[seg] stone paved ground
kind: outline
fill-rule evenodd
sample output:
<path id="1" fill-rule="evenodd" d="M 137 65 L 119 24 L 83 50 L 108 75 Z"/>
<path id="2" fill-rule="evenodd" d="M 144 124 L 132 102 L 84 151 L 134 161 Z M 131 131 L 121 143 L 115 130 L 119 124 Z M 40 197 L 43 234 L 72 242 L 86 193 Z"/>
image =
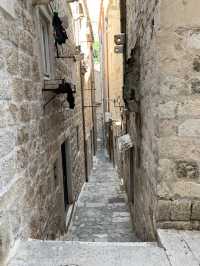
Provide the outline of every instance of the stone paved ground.
<path id="1" fill-rule="evenodd" d="M 65 240 L 81 241 L 108 242 L 127 242 L 138 241 L 135 235 L 132 227 L 130 215 L 124 191 L 116 171 L 108 160 L 103 152 L 100 152 L 97 156 L 94 162 L 94 168 L 92 173 L 79 198 L 78 204 L 71 227 L 67 236 L 66 236 Z"/>

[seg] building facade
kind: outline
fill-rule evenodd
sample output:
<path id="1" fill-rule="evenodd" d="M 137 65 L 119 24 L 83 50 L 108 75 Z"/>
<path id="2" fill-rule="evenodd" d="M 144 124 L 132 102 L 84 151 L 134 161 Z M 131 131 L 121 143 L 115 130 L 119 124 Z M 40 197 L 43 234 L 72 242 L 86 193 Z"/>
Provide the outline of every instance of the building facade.
<path id="1" fill-rule="evenodd" d="M 66 217 L 67 213 L 76 200 L 86 178 L 85 160 L 84 133 L 88 127 L 84 128 L 82 108 L 83 108 L 80 48 L 74 33 L 76 28 L 71 6 L 65 1 L 32 1 L 11 0 L 0 2 L 0 108 L 1 112 L 0 125 L 0 239 L 0 258 L 4 258 L 9 250 L 18 239 L 56 239 L 66 231 Z M 54 43 L 58 28 L 52 26 L 53 17 L 57 26 L 59 22 L 54 11 L 58 14 L 67 35 L 65 43 L 56 50 Z"/>
<path id="2" fill-rule="evenodd" d="M 159 1 L 154 0 L 146 1 L 127 0 L 125 1 L 107 1 L 112 5 L 117 3 L 121 14 L 121 25 L 120 29 L 121 37 L 125 36 L 123 47 L 124 77 L 124 88 L 121 92 L 121 83 L 116 84 L 115 90 L 123 94 L 125 106 L 122 110 L 122 123 L 119 136 L 129 136 L 131 140 L 126 150 L 118 154 L 118 167 L 126 185 L 134 225 L 138 236 L 144 240 L 152 240 L 156 238 L 156 228 L 200 229 L 200 213 L 199 130 L 199 59 L 199 51 L 200 47 L 199 36 L 199 30 L 200 20 L 197 12 L 199 3 L 195 1 L 175 1 L 171 2 L 163 0 Z M 102 3 L 102 10 L 100 22 L 100 36 L 103 58 L 110 53 L 108 42 L 105 38 L 106 32 L 110 30 L 109 24 L 110 18 Z M 109 81 L 114 77 L 107 70 L 107 65 L 105 62 L 102 72 L 105 77 L 103 86 L 107 93 Z M 114 45 L 114 37 L 110 42 Z M 122 49 L 121 44 L 117 49 Z M 104 93 L 106 99 L 108 94 Z M 108 108 L 106 104 L 106 113 Z"/>
<path id="3" fill-rule="evenodd" d="M 102 0 L 101 4 L 99 22 L 99 30 L 100 48 L 101 72 L 101 84 L 103 97 L 104 119 L 104 124 L 105 140 L 108 153 L 110 158 L 113 162 L 115 164 L 117 160 L 117 149 L 116 140 L 120 133 L 121 127 L 121 115 L 123 103 L 123 54 L 115 50 L 115 45 L 114 40 L 115 36 L 121 33 L 120 12 L 120 1 L 112 1 Z"/>
<path id="4" fill-rule="evenodd" d="M 129 184 L 133 184 L 129 190 L 129 197 L 132 207 L 134 223 L 138 234 L 144 239 L 154 239 L 156 235 L 156 228 L 200 229 L 200 189 L 199 182 L 200 178 L 199 171 L 199 103 L 200 99 L 198 91 L 199 85 L 199 51 L 200 45 L 198 32 L 200 21 L 197 10 L 199 4 L 195 1 L 175 1 L 170 3 L 164 0 L 160 1 L 140 1 L 129 0 L 121 1 L 122 21 L 122 31 L 126 34 L 125 61 L 125 80 L 124 99 L 126 103 L 127 110 L 125 114 L 127 131 L 131 135 L 134 146 L 128 152 L 127 162 Z"/>
<path id="5" fill-rule="evenodd" d="M 76 36 L 76 40 L 77 44 L 81 47 L 82 58 L 81 63 L 81 83 L 83 103 L 83 118 L 85 131 L 84 132 L 84 141 L 85 151 L 87 155 L 86 157 L 87 161 L 85 163 L 87 171 L 86 174 L 88 179 L 92 168 L 93 157 L 96 153 L 97 145 L 97 130 L 96 113 L 95 90 L 94 64 L 93 59 L 93 47 L 94 39 L 91 21 L 86 1 L 83 0 L 73 4 L 73 11 L 75 19 Z"/>

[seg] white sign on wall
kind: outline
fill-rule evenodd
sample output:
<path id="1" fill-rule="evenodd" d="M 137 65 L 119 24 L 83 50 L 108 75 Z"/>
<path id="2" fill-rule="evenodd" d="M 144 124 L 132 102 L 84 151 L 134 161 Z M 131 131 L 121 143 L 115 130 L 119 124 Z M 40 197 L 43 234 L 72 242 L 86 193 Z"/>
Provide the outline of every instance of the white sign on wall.
<path id="1" fill-rule="evenodd" d="M 127 135 L 124 135 L 118 138 L 118 147 L 120 152 L 124 152 L 133 147 L 133 143 L 129 134 L 125 134 Z"/>
<path id="2" fill-rule="evenodd" d="M 0 0 L 0 8 L 2 9 L 7 13 L 14 18 L 15 16 L 15 10 L 14 8 L 15 4 L 15 0 Z"/>

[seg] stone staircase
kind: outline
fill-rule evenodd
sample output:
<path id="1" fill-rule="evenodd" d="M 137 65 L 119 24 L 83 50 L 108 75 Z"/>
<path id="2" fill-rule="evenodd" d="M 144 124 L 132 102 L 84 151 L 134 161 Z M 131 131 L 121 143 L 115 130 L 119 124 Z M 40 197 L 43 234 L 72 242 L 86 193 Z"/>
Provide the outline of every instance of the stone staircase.
<path id="1" fill-rule="evenodd" d="M 22 241 L 18 242 L 8 261 L 7 266 L 134 266 L 170 266 L 168 259 L 163 248 L 158 247 L 156 243 L 144 243 L 140 242 L 136 243 L 118 243 L 98 242 L 94 242 L 48 241 L 28 240 L 30 241 Z"/>
<path id="2" fill-rule="evenodd" d="M 42 241 L 38 240 L 18 241 L 10 254 L 6 265 L 9 266 L 200 266 L 200 231 L 187 231 L 165 230 L 158 230 L 158 238 L 160 246 L 156 243 L 132 242 L 89 242 L 67 241 Z"/>

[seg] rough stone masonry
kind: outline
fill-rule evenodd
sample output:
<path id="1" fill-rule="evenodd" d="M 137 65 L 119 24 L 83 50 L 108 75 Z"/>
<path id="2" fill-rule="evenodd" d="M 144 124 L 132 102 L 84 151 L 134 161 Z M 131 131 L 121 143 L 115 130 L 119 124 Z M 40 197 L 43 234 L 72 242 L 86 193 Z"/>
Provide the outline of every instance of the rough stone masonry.
<path id="1" fill-rule="evenodd" d="M 25 239 L 29 237 L 43 239 L 53 239 L 64 232 L 65 226 L 65 218 L 63 194 L 63 183 L 61 170 L 61 145 L 65 140 L 69 141 L 71 148 L 71 158 L 67 159 L 71 161 L 72 173 L 72 193 L 73 199 L 80 190 L 84 180 L 84 165 L 81 102 L 79 63 L 75 63 L 71 60 L 55 59 L 54 41 L 50 38 L 51 60 L 51 73 L 50 78 L 63 78 L 76 85 L 76 107 L 74 111 L 69 111 L 66 96 L 59 96 L 43 109 L 44 105 L 52 95 L 41 91 L 44 87 L 44 79 L 41 58 L 40 32 L 38 26 L 40 22 L 40 15 L 48 19 L 51 15 L 50 11 L 44 7 L 32 6 L 32 1 L 14 0 L 0 2 L 0 124 L 0 242 L 1 258 L 19 237 Z M 60 12 L 68 17 L 68 27 L 67 32 L 69 39 L 63 48 L 65 53 L 73 55 L 75 46 L 72 25 L 72 16 L 66 1 L 62 0 L 59 6 Z M 53 37 L 51 23 L 49 19 L 49 35 Z M 79 130 L 79 140 L 77 140 L 77 126 Z"/>
<path id="2" fill-rule="evenodd" d="M 151 239 L 155 238 L 156 227 L 184 229 L 200 229 L 200 141 L 199 136 L 200 128 L 200 30 L 199 1 L 191 0 L 180 0 L 174 1 L 158 0 L 126 0 L 127 65 L 128 73 L 126 77 L 126 87 L 125 96 L 130 109 L 133 108 L 133 103 L 138 102 L 138 110 L 134 112 L 128 111 L 128 130 L 135 144 L 134 179 L 134 204 L 133 208 L 134 218 L 137 233 L 144 239 Z"/>

